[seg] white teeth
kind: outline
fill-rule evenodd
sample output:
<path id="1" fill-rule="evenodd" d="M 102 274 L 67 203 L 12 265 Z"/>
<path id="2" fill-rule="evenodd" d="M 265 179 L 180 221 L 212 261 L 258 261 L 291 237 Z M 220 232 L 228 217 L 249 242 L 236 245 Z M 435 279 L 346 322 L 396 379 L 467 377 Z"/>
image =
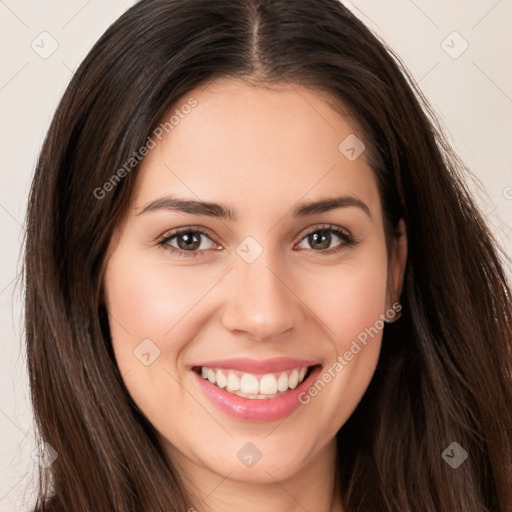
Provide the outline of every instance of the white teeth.
<path id="1" fill-rule="evenodd" d="M 269 373 L 259 377 L 253 374 L 247 373 L 243 373 L 240 378 L 235 371 L 202 367 L 200 372 L 202 377 L 218 387 L 241 397 L 262 399 L 265 398 L 273 398 L 291 389 L 295 389 L 305 378 L 307 371 L 307 367 L 297 368 L 290 372 L 282 372 L 276 377 L 277 374 Z"/>
<path id="2" fill-rule="evenodd" d="M 227 380 L 227 390 L 231 392 L 234 391 L 239 391 L 241 386 L 240 384 L 240 380 L 237 375 L 233 373 L 229 373 Z"/>
<path id="3" fill-rule="evenodd" d="M 241 392 L 249 394 L 259 394 L 259 383 L 256 377 L 252 374 L 244 373 L 241 379 Z"/>
<path id="4" fill-rule="evenodd" d="M 218 387 L 222 389 L 226 387 L 227 383 L 227 379 L 223 373 L 219 370 L 217 370 L 216 375 L 216 384 Z"/>
<path id="5" fill-rule="evenodd" d="M 279 377 L 277 383 L 277 387 L 278 391 L 283 392 L 288 390 L 288 378 L 287 374 L 283 372 Z"/>
<path id="6" fill-rule="evenodd" d="M 265 395 L 269 395 L 276 394 L 278 389 L 277 385 L 277 381 L 273 374 L 265 374 L 261 379 L 259 385 L 259 393 Z"/>
<path id="7" fill-rule="evenodd" d="M 292 373 L 289 378 L 289 382 L 288 384 L 291 389 L 295 389 L 297 386 L 298 385 L 299 373 L 297 369 L 294 369 Z"/>

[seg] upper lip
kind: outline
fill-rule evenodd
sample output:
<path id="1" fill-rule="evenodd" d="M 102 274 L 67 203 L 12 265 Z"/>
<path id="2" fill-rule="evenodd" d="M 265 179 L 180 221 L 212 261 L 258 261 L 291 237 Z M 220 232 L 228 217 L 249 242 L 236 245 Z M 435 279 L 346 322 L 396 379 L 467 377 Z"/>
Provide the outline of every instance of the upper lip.
<path id="1" fill-rule="evenodd" d="M 277 372 L 292 369 L 313 366 L 320 363 L 314 361 L 283 357 L 278 357 L 269 359 L 261 360 L 246 358 L 238 358 L 218 360 L 203 362 L 193 366 L 198 367 L 202 367 L 222 369 L 231 369 L 249 373 L 258 374 Z"/>

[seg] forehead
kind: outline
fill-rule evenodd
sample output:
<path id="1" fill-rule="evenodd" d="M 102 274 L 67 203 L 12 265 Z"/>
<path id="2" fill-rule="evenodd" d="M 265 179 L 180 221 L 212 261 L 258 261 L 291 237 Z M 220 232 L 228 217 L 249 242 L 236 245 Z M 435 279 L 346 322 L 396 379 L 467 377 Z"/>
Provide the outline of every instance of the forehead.
<path id="1" fill-rule="evenodd" d="M 237 210 L 245 208 L 270 214 L 292 206 L 303 198 L 314 199 L 338 193 L 355 195 L 376 208 L 380 204 L 374 173 L 368 164 L 364 150 L 355 160 L 352 146 L 359 153 L 364 142 L 363 137 L 353 120 L 333 108 L 334 99 L 326 94 L 295 85 L 283 84 L 271 89 L 252 86 L 237 80 L 220 80 L 193 90 L 181 98 L 163 116 L 162 123 L 168 123 L 159 140 L 153 135 L 156 145 L 143 160 L 138 171 L 136 199 L 136 208 L 167 193 L 192 198 L 234 204 Z M 191 104 L 196 106 L 183 108 Z"/>

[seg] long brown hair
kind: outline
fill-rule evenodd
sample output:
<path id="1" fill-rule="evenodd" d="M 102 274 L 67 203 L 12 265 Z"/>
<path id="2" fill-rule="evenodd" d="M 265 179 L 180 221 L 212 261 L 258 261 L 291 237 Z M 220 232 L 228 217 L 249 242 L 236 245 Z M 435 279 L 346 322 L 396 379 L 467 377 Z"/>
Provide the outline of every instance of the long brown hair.
<path id="1" fill-rule="evenodd" d="M 135 167 L 110 187 L 103 186 L 142 147 L 167 108 L 196 87 L 220 77 L 242 78 L 257 84 L 299 84 L 327 92 L 353 114 L 364 130 L 380 187 L 389 235 L 400 218 L 405 218 L 409 246 L 400 322 L 386 326 L 378 369 L 364 397 L 338 435 L 338 482 L 346 512 L 372 511 L 503 512 L 512 510 L 511 482 L 512 440 L 512 305 L 502 255 L 464 184 L 468 172 L 448 147 L 429 108 L 397 57 L 337 0 L 142 0 L 119 18 L 97 42 L 75 74 L 58 107 L 40 155 L 29 199 L 25 262 L 27 351 L 33 407 L 40 437 L 55 449 L 59 457 L 41 476 L 37 510 L 143 512 L 188 510 L 192 503 L 176 470 L 164 454 L 150 423 L 136 408 L 124 385 L 114 359 L 102 296 L 104 258 L 111 237 L 130 204 L 137 172 Z M 468 459 L 455 470 L 440 455 L 454 441 L 467 451 Z"/>

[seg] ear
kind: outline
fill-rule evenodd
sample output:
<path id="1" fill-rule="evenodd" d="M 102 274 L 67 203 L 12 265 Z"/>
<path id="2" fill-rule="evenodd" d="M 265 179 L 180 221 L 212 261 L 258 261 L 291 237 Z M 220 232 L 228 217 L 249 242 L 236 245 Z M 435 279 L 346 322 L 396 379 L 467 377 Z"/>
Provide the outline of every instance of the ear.
<path id="1" fill-rule="evenodd" d="M 386 309 L 392 308 L 393 304 L 400 302 L 400 297 L 402 292 L 405 270 L 407 259 L 407 239 L 406 228 L 404 220 L 400 219 L 392 239 L 392 245 L 390 253 L 390 260 L 388 266 L 388 279 L 387 290 Z"/>

